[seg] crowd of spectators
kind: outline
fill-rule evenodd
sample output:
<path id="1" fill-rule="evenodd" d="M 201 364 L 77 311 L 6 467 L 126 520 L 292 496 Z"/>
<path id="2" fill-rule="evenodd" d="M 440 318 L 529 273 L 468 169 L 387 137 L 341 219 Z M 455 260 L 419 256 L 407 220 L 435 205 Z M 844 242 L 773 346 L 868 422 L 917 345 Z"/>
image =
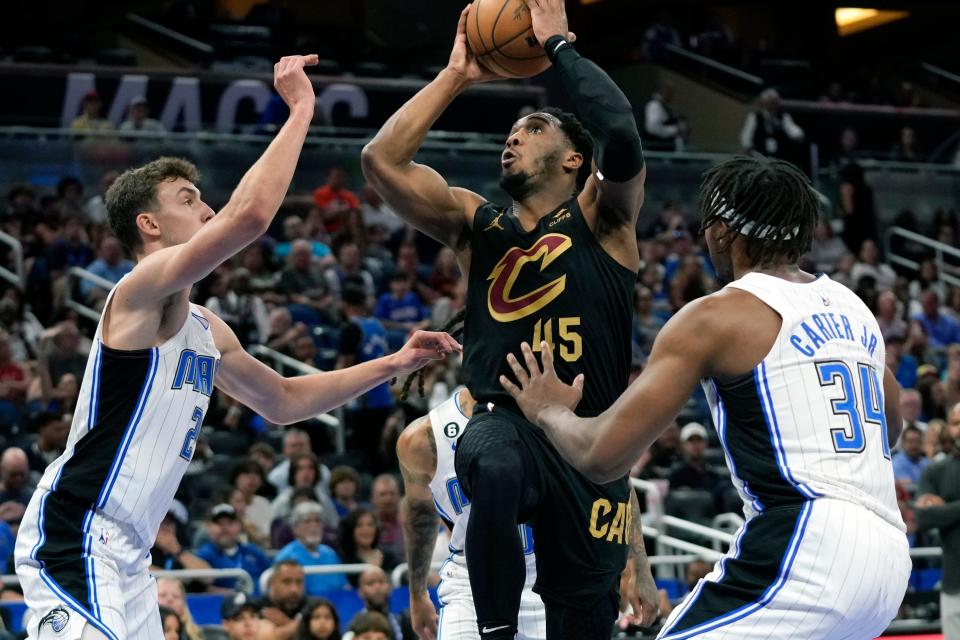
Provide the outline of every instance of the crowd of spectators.
<path id="1" fill-rule="evenodd" d="M 347 451 L 337 455 L 330 432 L 317 420 L 280 429 L 219 393 L 214 393 L 196 453 L 151 553 L 156 569 L 242 568 L 254 578 L 253 597 L 237 604 L 237 578 L 161 582 L 161 602 L 168 622 L 194 640 L 201 635 L 184 604 L 184 593 L 218 593 L 225 596 L 224 625 L 231 637 L 245 637 L 244 624 L 270 625 L 272 638 L 339 638 L 338 610 L 320 598 L 352 589 L 367 607 L 353 624 L 355 637 L 374 637 L 381 622 L 387 639 L 408 638 L 408 622 L 390 612 L 388 572 L 405 559 L 394 443 L 404 425 L 446 398 L 459 382 L 458 363 L 452 361 L 427 370 L 422 398 L 414 391 L 405 403 L 398 400 L 399 381 L 373 390 L 344 409 Z M 345 171 L 335 167 L 312 196 L 309 209 L 284 208 L 273 230 L 197 285 L 192 299 L 214 310 L 235 329 L 243 345 L 263 344 L 302 363 L 321 368 L 343 367 L 398 347 L 412 329 L 443 324 L 464 304 L 465 282 L 451 253 L 403 224 L 367 187 L 354 194 Z M 7 286 L 0 297 L 0 561 L 8 572 L 13 538 L 33 488 L 46 466 L 63 451 L 95 327 L 68 300 L 99 310 L 107 291 L 69 278 L 70 267 L 82 267 L 113 283 L 133 267 L 104 225 L 102 190 L 86 198 L 81 183 L 66 177 L 50 195 L 25 184 L 11 189 L 0 227 L 24 243 L 27 275 L 25 290 Z M 855 290 L 875 312 L 887 343 L 887 360 L 904 388 L 903 413 L 907 428 L 892 456 L 912 537 L 918 544 L 932 541 L 914 502 L 928 464 L 951 451 L 945 425 L 960 397 L 960 290 L 948 285 L 932 260 L 924 261 L 919 274 L 899 273 L 883 262 L 870 229 L 835 231 L 830 221 L 822 221 L 804 267 L 826 273 Z M 638 234 L 642 263 L 634 293 L 633 372 L 641 372 L 659 330 L 682 306 L 720 286 L 690 213 L 669 202 L 657 214 L 644 216 Z M 705 398 L 696 394 L 677 421 L 636 463 L 632 474 L 668 486 L 666 511 L 709 524 L 716 515 L 740 508 L 712 428 Z M 361 562 L 379 568 L 359 575 L 303 574 L 303 567 Z M 935 234 L 956 239 L 957 214 L 946 211 L 935 220 Z M 850 194 L 851 210 L 845 220 L 866 215 L 863 194 Z M 116 174 L 104 176 L 104 189 Z"/>

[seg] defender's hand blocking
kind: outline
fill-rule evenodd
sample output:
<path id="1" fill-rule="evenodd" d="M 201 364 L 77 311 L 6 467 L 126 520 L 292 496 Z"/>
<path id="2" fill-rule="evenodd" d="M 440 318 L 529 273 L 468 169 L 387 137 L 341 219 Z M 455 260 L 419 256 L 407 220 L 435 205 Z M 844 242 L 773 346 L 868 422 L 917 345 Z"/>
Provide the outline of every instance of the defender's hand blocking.
<path id="1" fill-rule="evenodd" d="M 507 361 L 519 384 L 515 384 L 505 376 L 500 376 L 500 383 L 504 388 L 517 402 L 519 406 L 529 420 L 542 427 L 539 418 L 541 412 L 550 407 L 560 405 L 574 410 L 582 397 L 584 381 L 584 374 L 577 375 L 572 385 L 565 384 L 556 376 L 551 349 L 547 342 L 541 342 L 541 352 L 543 364 L 542 372 L 529 345 L 525 342 L 520 346 L 526 365 L 525 369 L 511 352 L 507 357 Z"/>
<path id="2" fill-rule="evenodd" d="M 436 640 L 438 624 L 438 614 L 428 594 L 425 592 L 417 596 L 411 595 L 410 602 L 410 608 L 411 626 L 421 640 Z"/>
<path id="3" fill-rule="evenodd" d="M 454 45 L 446 68 L 456 73 L 470 84 L 485 82 L 500 79 L 497 75 L 490 71 L 480 64 L 468 45 L 466 31 L 467 18 L 470 8 L 469 4 L 461 13 L 458 22 Z"/>
<path id="4" fill-rule="evenodd" d="M 282 57 L 274 67 L 274 87 L 292 112 L 294 108 L 315 107 L 315 94 L 311 80 L 307 76 L 304 70 L 304 66 L 314 66 L 318 64 L 318 57 L 316 53 L 304 56 L 299 55 Z"/>
<path id="5" fill-rule="evenodd" d="M 571 43 L 576 40 L 576 35 L 568 31 L 568 23 L 565 9 L 564 0 L 525 0 L 530 11 L 534 34 L 541 46 L 544 46 L 547 40 L 554 35 L 563 35 Z"/>
<path id="6" fill-rule="evenodd" d="M 460 344 L 447 333 L 439 332 L 416 331 L 403 347 L 390 357 L 393 359 L 398 373 L 408 373 L 418 370 L 432 361 L 445 359 L 449 354 L 459 352 L 463 349 Z"/>

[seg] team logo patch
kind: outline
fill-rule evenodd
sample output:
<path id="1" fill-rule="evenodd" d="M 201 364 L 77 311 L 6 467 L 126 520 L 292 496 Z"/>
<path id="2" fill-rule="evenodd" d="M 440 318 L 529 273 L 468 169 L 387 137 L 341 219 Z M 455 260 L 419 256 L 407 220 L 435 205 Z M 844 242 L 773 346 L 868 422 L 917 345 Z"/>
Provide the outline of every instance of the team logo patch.
<path id="1" fill-rule="evenodd" d="M 500 322 L 509 322 L 521 319 L 537 312 L 554 300 L 566 289 L 566 275 L 561 276 L 542 286 L 528 293 L 514 297 L 512 293 L 512 289 L 523 267 L 530 262 L 538 263 L 541 272 L 573 245 L 571 238 L 562 234 L 552 233 L 542 236 L 536 243 L 526 250 L 515 247 L 511 248 L 496 265 L 487 280 L 491 282 L 488 289 L 488 311 L 494 319 Z"/>
<path id="2" fill-rule="evenodd" d="M 53 632 L 59 634 L 67 627 L 70 618 L 70 614 L 68 610 L 62 607 L 56 607 L 40 620 L 39 629 L 45 625 L 49 624 Z"/>
<path id="3" fill-rule="evenodd" d="M 460 427 L 458 423 L 454 422 L 450 422 L 444 426 L 444 434 L 449 438 L 455 438 L 459 435 L 460 431 Z"/>

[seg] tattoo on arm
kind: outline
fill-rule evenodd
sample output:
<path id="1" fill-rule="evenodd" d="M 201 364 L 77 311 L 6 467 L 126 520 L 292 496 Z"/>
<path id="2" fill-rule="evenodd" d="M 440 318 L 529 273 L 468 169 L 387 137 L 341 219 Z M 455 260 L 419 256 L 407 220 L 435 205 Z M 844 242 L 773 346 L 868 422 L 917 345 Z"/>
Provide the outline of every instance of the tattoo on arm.
<path id="1" fill-rule="evenodd" d="M 645 548 L 642 530 L 641 515 L 637 493 L 631 486 L 630 505 L 631 515 L 629 556 L 636 559 L 636 569 L 638 573 L 642 571 L 649 572 L 649 563 Z"/>
<path id="2" fill-rule="evenodd" d="M 430 564 L 438 532 L 438 519 L 432 503 L 420 500 L 412 500 L 408 498 L 405 501 L 405 515 L 406 553 L 409 570 L 409 587 L 412 593 L 421 593 L 427 590 L 426 580 L 430 572 Z"/>

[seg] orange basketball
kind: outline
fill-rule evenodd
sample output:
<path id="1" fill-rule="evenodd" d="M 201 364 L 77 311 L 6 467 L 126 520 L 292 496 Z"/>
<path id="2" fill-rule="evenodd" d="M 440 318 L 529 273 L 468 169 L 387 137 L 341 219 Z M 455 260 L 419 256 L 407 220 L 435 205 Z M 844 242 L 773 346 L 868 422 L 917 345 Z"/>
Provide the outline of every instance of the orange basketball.
<path id="1" fill-rule="evenodd" d="M 509 78 L 525 78 L 539 74 L 550 66 L 549 60 L 534 35 L 530 12 L 524 0 L 474 0 L 469 10 L 467 22 L 467 38 L 471 50 L 485 67 L 496 74 Z"/>

